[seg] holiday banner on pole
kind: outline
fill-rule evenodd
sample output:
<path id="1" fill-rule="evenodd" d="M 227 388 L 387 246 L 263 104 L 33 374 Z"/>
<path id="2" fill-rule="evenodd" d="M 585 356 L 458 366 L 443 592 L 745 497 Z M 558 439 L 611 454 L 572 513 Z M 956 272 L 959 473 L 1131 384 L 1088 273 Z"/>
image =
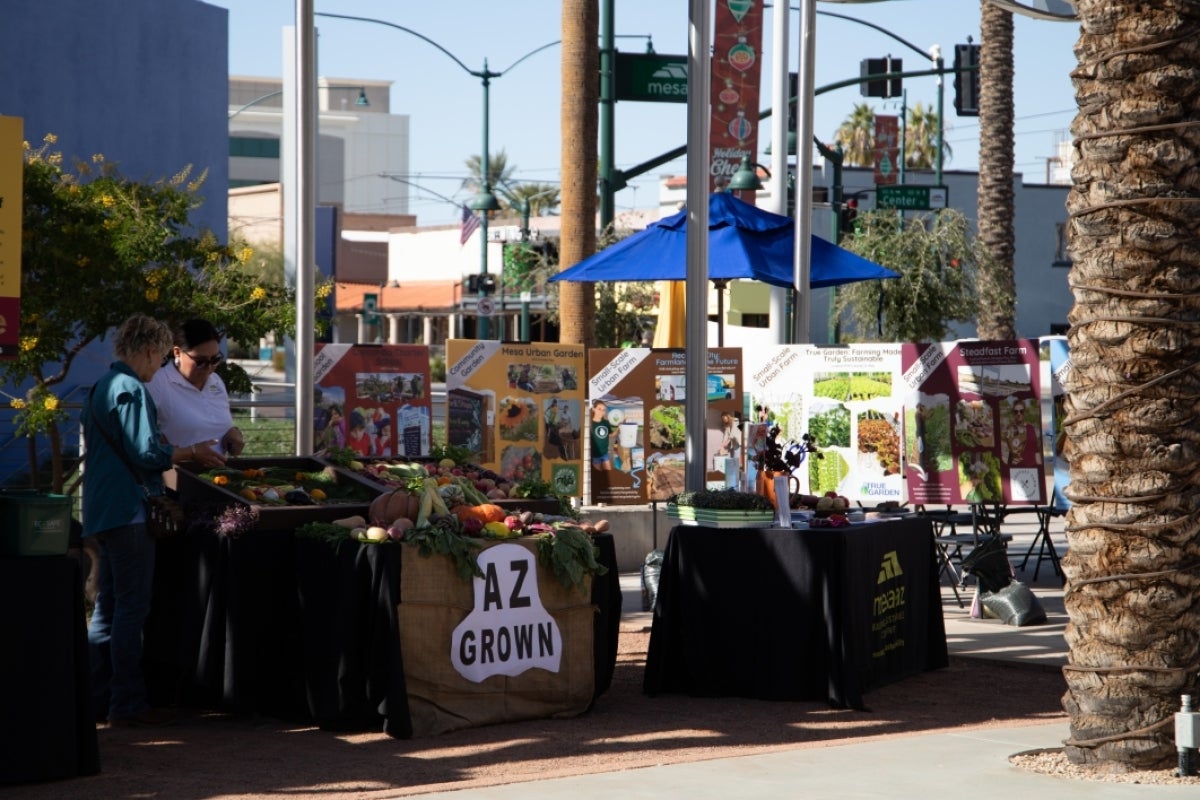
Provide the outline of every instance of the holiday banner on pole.
<path id="1" fill-rule="evenodd" d="M 756 163 L 759 121 L 759 106 L 762 59 L 763 6 L 760 0 L 718 0 L 713 20 L 713 52 L 711 60 L 710 192 L 724 191 L 745 157 L 752 165 Z M 755 203 L 755 191 L 737 191 L 738 198 L 750 203 Z"/>
<path id="2" fill-rule="evenodd" d="M 1041 390 L 1038 341 L 1033 339 L 902 344 L 902 378 L 905 392 L 904 413 L 905 470 L 911 502 L 922 504 L 1043 504 L 1046 498 L 1042 447 Z"/>
<path id="3" fill-rule="evenodd" d="M 578 496 L 582 493 L 582 437 L 586 419 L 580 375 L 584 372 L 585 350 L 582 346 L 554 343 L 513 343 L 488 340 L 451 340 L 447 341 L 447 444 L 471 450 L 478 464 L 495 472 L 513 484 L 535 477 L 551 484 L 559 495 Z"/>
<path id="4" fill-rule="evenodd" d="M 0 116 L 0 360 L 16 359 L 19 354 L 19 339 L 23 197 L 23 119 L 16 117 Z"/>

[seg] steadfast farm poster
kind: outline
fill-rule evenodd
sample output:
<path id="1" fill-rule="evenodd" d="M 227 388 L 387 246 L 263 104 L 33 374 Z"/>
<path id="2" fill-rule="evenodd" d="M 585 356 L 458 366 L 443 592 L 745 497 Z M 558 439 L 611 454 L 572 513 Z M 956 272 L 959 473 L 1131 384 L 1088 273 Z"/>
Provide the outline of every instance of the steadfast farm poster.
<path id="1" fill-rule="evenodd" d="M 361 457 L 428 456 L 432 444 L 429 351 L 426 345 L 317 344 L 314 362 L 314 450 L 318 452 L 348 448 Z"/>
<path id="2" fill-rule="evenodd" d="M 686 426 L 684 414 L 686 355 L 683 349 L 618 348 L 588 351 L 590 502 L 618 505 L 663 501 L 684 490 Z M 706 383 L 706 479 L 711 484 L 726 484 L 727 457 L 741 458 L 737 447 L 727 455 L 720 450 L 725 437 L 721 425 L 722 413 L 742 414 L 742 352 L 740 348 L 715 348 L 707 351 Z"/>
<path id="3" fill-rule="evenodd" d="M 561 495 L 580 496 L 582 489 L 581 461 L 583 454 L 580 435 L 587 430 L 582 382 L 586 352 L 582 346 L 551 343 L 518 344 L 495 341 L 447 340 L 447 444 L 466 447 L 476 454 L 477 462 L 516 483 L 534 476 L 551 483 Z"/>
<path id="4" fill-rule="evenodd" d="M 765 445 L 770 428 L 779 427 L 778 441 L 786 451 L 797 447 L 806 433 L 814 437 L 819 453 L 808 453 L 794 474 L 793 492 L 821 495 L 830 490 L 864 505 L 905 500 L 901 445 L 900 344 L 854 344 L 833 346 L 793 345 L 757 348 L 746 353 L 746 378 L 750 407 L 746 454 L 749 460 Z"/>
<path id="5" fill-rule="evenodd" d="M 904 404 L 905 471 L 911 501 L 920 504 L 1042 504 L 1046 500 L 1041 435 L 1039 345 L 1036 339 L 1015 340 L 909 344 L 902 345 Z"/>

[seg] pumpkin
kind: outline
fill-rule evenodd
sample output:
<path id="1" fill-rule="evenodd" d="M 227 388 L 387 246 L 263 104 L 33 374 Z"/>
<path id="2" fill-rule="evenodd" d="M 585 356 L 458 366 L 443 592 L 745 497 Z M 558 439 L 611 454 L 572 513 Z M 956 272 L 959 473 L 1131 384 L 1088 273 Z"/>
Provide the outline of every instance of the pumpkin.
<path id="1" fill-rule="evenodd" d="M 370 522 L 388 526 L 397 519 L 404 518 L 415 521 L 418 515 L 420 507 L 420 495 L 411 494 L 406 488 L 398 488 L 391 491 L 385 492 L 374 499 L 368 508 L 368 517 Z"/>
<path id="2" fill-rule="evenodd" d="M 508 513 L 504 509 L 494 504 L 461 505 L 452 510 L 461 522 L 467 519 L 475 519 L 484 525 L 490 522 L 503 522 Z"/>

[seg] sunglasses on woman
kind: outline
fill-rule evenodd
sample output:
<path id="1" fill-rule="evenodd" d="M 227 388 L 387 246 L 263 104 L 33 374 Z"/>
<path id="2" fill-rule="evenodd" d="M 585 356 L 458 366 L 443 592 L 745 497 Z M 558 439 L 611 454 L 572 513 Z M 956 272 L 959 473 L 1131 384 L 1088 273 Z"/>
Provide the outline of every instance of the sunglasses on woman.
<path id="1" fill-rule="evenodd" d="M 197 367 L 204 368 L 216 368 L 224 359 L 224 355 L 219 353 L 209 357 L 198 357 L 186 351 L 180 351 L 189 357 Z"/>

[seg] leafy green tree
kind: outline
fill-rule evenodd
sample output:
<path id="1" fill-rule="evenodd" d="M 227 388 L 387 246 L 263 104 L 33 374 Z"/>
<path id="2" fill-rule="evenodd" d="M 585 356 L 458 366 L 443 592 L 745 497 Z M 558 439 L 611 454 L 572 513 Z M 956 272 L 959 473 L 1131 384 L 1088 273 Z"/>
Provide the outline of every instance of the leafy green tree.
<path id="1" fill-rule="evenodd" d="M 37 149 L 25 143 L 23 179 L 23 218 L 20 340 L 17 357 L 0 365 L 0 375 L 11 386 L 28 387 L 22 397 L 9 397 L 16 411 L 16 434 L 30 436 L 31 478 L 36 483 L 39 472 L 33 438 L 45 434 L 50 441 L 52 492 L 63 492 L 65 471 L 60 428 L 69 418 L 56 391 L 67 379 L 77 355 L 137 311 L 174 325 L 192 317 L 208 318 L 233 341 L 251 342 L 271 331 L 280 336 L 295 329 L 295 291 L 254 264 L 254 251 L 245 245 L 224 246 L 211 231 L 196 230 L 188 218 L 203 200 L 198 193 L 205 176 L 192 178 L 189 167 L 166 179 L 144 184 L 126 177 L 100 154 L 66 165 L 53 135 L 47 135 Z M 249 387 L 244 372 L 225 372 L 234 391 Z M 329 283 L 318 283 L 317 298 L 322 301 L 331 291 Z"/>
<path id="2" fill-rule="evenodd" d="M 895 211 L 872 211 L 858 215 L 858 233 L 842 242 L 842 246 L 900 274 L 898 279 L 866 281 L 839 286 L 835 310 L 838 317 L 849 317 L 855 325 L 857 338 L 868 341 L 910 342 L 943 341 L 950 335 L 950 323 L 973 321 L 978 307 L 975 292 L 976 276 L 988 255 L 971 235 L 969 222 L 959 211 L 947 209 L 933 215 L 913 216 L 903 220 Z"/>

